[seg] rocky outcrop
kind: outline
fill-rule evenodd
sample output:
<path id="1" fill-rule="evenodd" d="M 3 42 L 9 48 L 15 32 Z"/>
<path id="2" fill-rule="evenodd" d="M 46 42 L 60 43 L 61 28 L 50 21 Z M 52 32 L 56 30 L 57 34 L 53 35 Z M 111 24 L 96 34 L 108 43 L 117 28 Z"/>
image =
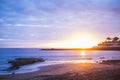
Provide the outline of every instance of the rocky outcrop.
<path id="1" fill-rule="evenodd" d="M 120 63 L 120 60 L 104 60 L 100 63 L 105 64 L 115 64 Z"/>
<path id="2" fill-rule="evenodd" d="M 11 60 L 7 63 L 10 63 L 12 66 L 7 69 L 8 71 L 18 69 L 20 68 L 20 66 L 31 64 L 35 63 L 36 62 L 43 62 L 45 61 L 41 58 L 16 58 L 15 60 Z"/>

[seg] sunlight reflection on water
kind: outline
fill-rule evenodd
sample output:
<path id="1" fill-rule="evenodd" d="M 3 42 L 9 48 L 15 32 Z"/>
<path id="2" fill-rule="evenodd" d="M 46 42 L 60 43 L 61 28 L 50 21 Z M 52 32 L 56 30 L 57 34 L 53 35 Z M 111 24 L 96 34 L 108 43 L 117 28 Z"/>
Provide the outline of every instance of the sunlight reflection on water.
<path id="1" fill-rule="evenodd" d="M 87 55 L 86 54 L 85 51 L 81 51 L 80 55 L 83 56 Z"/>
<path id="2" fill-rule="evenodd" d="M 14 71 L 16 73 L 23 73 L 30 72 L 42 69 L 41 67 L 52 65 L 60 64 L 73 63 L 95 63 L 103 60 L 120 59 L 120 51 L 94 51 L 84 50 L 80 51 L 82 50 L 75 51 L 71 50 L 72 51 L 63 51 L 65 50 L 59 51 L 41 51 L 38 49 L 0 49 L 0 53 L 1 51 L 2 55 L 0 55 L 0 74 L 10 74 L 8 73 L 12 74 L 10 73 L 12 72 L 2 71 L 8 68 L 9 66 L 10 68 L 10 64 L 8 64 L 8 60 L 12 60 L 16 58 L 22 58 L 20 57 L 29 58 L 33 57 L 37 58 L 41 57 L 42 58 L 46 61 L 42 63 L 37 63 L 29 65 L 23 66 L 19 69 Z"/>

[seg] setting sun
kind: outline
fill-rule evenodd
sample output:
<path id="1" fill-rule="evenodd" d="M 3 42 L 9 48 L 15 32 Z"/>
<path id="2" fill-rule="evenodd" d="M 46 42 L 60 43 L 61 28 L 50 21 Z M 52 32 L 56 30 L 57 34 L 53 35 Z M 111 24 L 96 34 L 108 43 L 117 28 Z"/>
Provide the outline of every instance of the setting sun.
<path id="1" fill-rule="evenodd" d="M 72 39 L 74 40 L 70 42 L 70 43 L 72 47 L 81 48 L 89 48 L 95 45 L 95 42 L 93 40 L 86 36 L 82 36 L 78 37 L 74 39 Z"/>
<path id="2" fill-rule="evenodd" d="M 89 48 L 94 46 L 98 43 L 96 41 L 92 36 L 88 35 L 74 35 L 76 36 L 71 36 L 71 37 L 64 40 L 65 41 L 56 42 L 55 44 L 55 42 L 48 45 L 48 46 L 52 47 L 61 48 Z"/>

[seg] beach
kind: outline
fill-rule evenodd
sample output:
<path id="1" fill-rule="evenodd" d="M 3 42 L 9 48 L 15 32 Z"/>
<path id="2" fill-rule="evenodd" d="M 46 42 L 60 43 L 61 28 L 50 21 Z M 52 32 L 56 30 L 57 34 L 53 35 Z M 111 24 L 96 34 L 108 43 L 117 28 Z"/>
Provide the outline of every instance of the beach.
<path id="1" fill-rule="evenodd" d="M 47 66 L 42 69 L 38 71 L 26 73 L 20 74 L 16 74 L 12 75 L 14 74 L 6 75 L 0 75 L 0 80 L 119 80 L 120 78 L 120 64 L 107 64 L 91 63 L 68 63 L 66 64 L 59 64 L 55 65 Z"/>
<path id="2" fill-rule="evenodd" d="M 119 51 L 88 51 L 77 51 L 72 50 L 70 51 L 40 51 L 42 50 L 32 48 L 28 49 L 23 49 L 19 48 L 21 49 L 0 49 L 0 50 L 2 53 L 2 55 L 0 55 L 0 80 L 119 80 L 120 78 L 120 56 Z M 41 58 L 45 61 L 43 62 L 38 62 L 31 64 L 31 62 L 30 60 L 30 64 L 28 64 L 29 62 L 19 65 L 19 69 L 18 69 L 11 71 L 5 71 L 10 68 L 9 67 L 13 66 L 8 62 L 12 60 L 14 62 L 15 59 L 19 60 L 20 58 L 25 59 L 36 59 Z M 103 61 L 103 63 L 100 62 Z M 108 60 L 106 61 L 103 60 Z M 24 62 L 23 60 L 22 62 Z M 19 63 L 18 61 L 17 63 Z"/>
<path id="3" fill-rule="evenodd" d="M 0 0 L 0 80 L 120 80 L 120 0 Z"/>

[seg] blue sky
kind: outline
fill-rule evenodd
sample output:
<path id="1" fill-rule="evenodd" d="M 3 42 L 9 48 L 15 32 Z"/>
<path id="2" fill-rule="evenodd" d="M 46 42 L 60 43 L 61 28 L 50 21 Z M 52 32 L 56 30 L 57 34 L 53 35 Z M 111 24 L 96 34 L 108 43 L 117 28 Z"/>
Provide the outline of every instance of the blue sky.
<path id="1" fill-rule="evenodd" d="M 88 34 L 93 36 L 98 40 L 102 40 L 108 36 L 112 37 L 116 36 L 120 37 L 120 0 L 0 0 L 0 47 L 31 47 L 29 46 L 37 47 L 46 47 L 44 46 L 50 43 L 58 43 L 63 40 L 67 38 L 71 37 L 71 35 Z"/>

